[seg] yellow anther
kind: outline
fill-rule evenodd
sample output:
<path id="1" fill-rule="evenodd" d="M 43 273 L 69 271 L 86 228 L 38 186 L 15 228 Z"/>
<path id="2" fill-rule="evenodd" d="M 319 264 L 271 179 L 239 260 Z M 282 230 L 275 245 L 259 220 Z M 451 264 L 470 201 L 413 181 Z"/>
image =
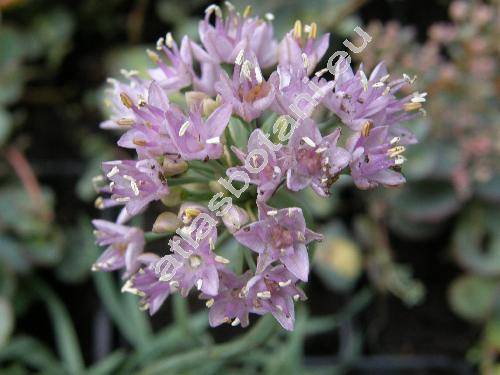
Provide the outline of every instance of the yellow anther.
<path id="1" fill-rule="evenodd" d="M 248 17 L 251 13 L 252 11 L 252 7 L 251 5 L 247 5 L 244 10 L 243 15 L 244 18 Z"/>
<path id="2" fill-rule="evenodd" d="M 124 92 L 123 92 L 121 93 L 120 94 L 120 98 L 124 106 L 128 108 L 132 108 L 134 105 L 130 97 Z"/>
<path id="3" fill-rule="evenodd" d="M 397 157 L 396 156 L 401 154 L 406 150 L 404 146 L 395 146 L 397 147 L 390 148 L 388 151 L 388 156 L 391 158 Z"/>
<path id="4" fill-rule="evenodd" d="M 294 38 L 299 39 L 301 38 L 302 34 L 302 24 L 300 20 L 296 20 L 294 25 L 294 29 L 293 34 Z"/>
<path id="5" fill-rule="evenodd" d="M 411 102 L 410 103 L 406 103 L 404 106 L 404 110 L 407 112 L 408 112 L 422 108 L 422 103 L 418 102 L 417 103 Z"/>
<path id="6" fill-rule="evenodd" d="M 372 128 L 373 128 L 373 122 L 369 120 L 367 120 L 362 126 L 361 134 L 365 137 L 368 137 Z"/>
<path id="7" fill-rule="evenodd" d="M 154 63 L 158 63 L 160 60 L 160 58 L 158 54 L 153 51 L 149 49 L 147 49 L 146 52 L 148 56 Z"/>
<path id="8" fill-rule="evenodd" d="M 311 22 L 309 33 L 309 38 L 315 39 L 317 35 L 317 25 L 314 21 L 312 24 Z"/>

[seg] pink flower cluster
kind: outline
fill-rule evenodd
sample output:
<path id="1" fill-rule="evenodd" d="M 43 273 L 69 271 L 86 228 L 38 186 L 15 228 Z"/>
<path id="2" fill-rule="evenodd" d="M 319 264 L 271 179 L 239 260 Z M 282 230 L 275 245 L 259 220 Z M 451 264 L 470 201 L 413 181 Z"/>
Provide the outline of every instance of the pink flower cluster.
<path id="1" fill-rule="evenodd" d="M 271 14 L 264 19 L 250 16 L 248 7 L 242 15 L 228 3 L 224 17 L 222 9 L 214 5 L 208 7 L 199 27 L 200 44 L 184 36 L 179 47 L 170 33 L 157 41 L 157 51 L 147 51 L 157 67 L 149 71 L 149 79 L 141 79 L 136 72 L 125 72 L 127 83 L 112 80 L 108 101 L 112 116 L 100 126 L 124 131 L 117 143 L 120 147 L 135 150 L 138 159 L 103 162 L 101 182 L 108 181 L 98 190 L 105 195 L 96 201 L 98 208 L 125 205 L 116 222 L 94 220 L 98 244 L 109 247 L 93 266 L 95 270 L 109 271 L 124 268 L 127 281 L 123 289 L 140 295 L 142 306 L 154 314 L 170 294 L 177 292 L 186 297 L 194 288 L 210 309 L 209 317 L 212 327 L 225 322 L 247 327 L 250 313 L 261 315 L 271 313 L 285 329 L 292 330 L 294 325 L 294 302 L 306 296 L 297 284 L 308 280 L 309 268 L 308 244 L 323 237 L 307 228 L 302 210 L 297 207 L 273 208 L 267 203 L 280 189 L 290 194 L 311 187 L 320 197 L 328 197 L 332 186 L 341 174 L 349 174 L 357 188 L 366 189 L 379 185 L 396 186 L 405 182 L 401 170 L 405 145 L 416 142 L 414 135 L 399 124 L 417 115 L 426 96 L 417 93 L 401 98 L 395 97 L 399 89 L 412 81 L 406 76 L 392 80 L 381 62 L 368 77 L 361 67 L 355 74 L 345 62 L 330 81 L 325 78 L 326 69 L 313 73 L 329 48 L 329 33 L 318 37 L 316 24 L 303 25 L 299 20 L 280 42 L 274 37 Z M 143 230 L 125 224 L 131 217 L 143 213 L 151 202 L 168 200 L 172 193 L 169 184 L 180 181 L 202 165 L 201 169 L 223 170 L 229 180 L 256 186 L 256 193 L 251 189 L 238 197 L 242 207 L 224 201 L 229 195 L 220 193 L 213 197 L 226 197 L 215 205 L 222 210 L 213 213 L 214 201 L 183 202 L 176 217 L 170 221 L 177 233 L 169 240 L 169 262 L 176 270 L 167 277 L 158 271 L 165 259 L 144 250 L 145 240 Z M 224 230 L 257 255 L 256 267 L 249 260 L 249 270 L 239 275 L 230 269 L 229 260 L 217 254 Z M 245 151 L 237 147 L 228 132 L 228 123 L 237 119 L 239 125 L 251 130 Z M 271 131 L 266 133 L 261 126 L 272 116 L 279 116 Z M 316 120 L 318 112 L 326 116 L 331 125 L 320 128 Z M 183 104 L 173 103 L 172 97 L 186 96 Z M 205 170 L 200 180 L 209 186 Z M 272 142 L 278 136 L 280 143 Z"/>

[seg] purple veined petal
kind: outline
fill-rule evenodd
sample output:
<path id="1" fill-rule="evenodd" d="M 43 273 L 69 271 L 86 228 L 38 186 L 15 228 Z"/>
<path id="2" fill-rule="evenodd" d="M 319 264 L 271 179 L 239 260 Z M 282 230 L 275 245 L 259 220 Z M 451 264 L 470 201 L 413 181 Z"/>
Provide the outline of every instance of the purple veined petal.
<path id="1" fill-rule="evenodd" d="M 309 262 L 308 253 L 305 245 L 300 243 L 295 245 L 295 252 L 291 255 L 284 257 L 280 258 L 280 259 L 289 271 L 294 275 L 301 280 L 305 282 L 308 280 L 309 268 Z"/>
<path id="2" fill-rule="evenodd" d="M 288 170 L 287 173 L 287 188 L 293 191 L 299 191 L 305 188 L 310 184 L 312 179 L 310 177 L 298 174 L 299 173 L 293 173 L 292 170 Z"/>
<path id="3" fill-rule="evenodd" d="M 405 177 L 400 173 L 395 171 L 389 170 L 385 170 L 379 171 L 374 177 L 373 175 L 373 179 L 382 184 L 386 186 L 390 186 L 392 187 L 399 186 L 405 183 L 406 181 Z"/>
<path id="4" fill-rule="evenodd" d="M 283 328 L 289 331 L 294 331 L 294 325 L 295 319 L 293 302 L 290 309 L 290 302 L 283 302 L 289 306 L 284 307 L 282 306 L 283 311 L 276 308 L 272 309 L 271 313 Z"/>
<path id="5" fill-rule="evenodd" d="M 234 233 L 236 240 L 245 246 L 258 253 L 260 253 L 264 251 L 267 245 L 263 238 L 265 233 L 266 229 L 264 224 L 260 222 L 254 222 L 246 226 Z"/>
<path id="6" fill-rule="evenodd" d="M 305 233 L 305 243 L 307 244 L 313 241 L 323 241 L 324 237 L 323 235 L 315 232 L 311 230 L 306 228 Z"/>
<path id="7" fill-rule="evenodd" d="M 111 246 L 106 249 L 96 261 L 93 266 L 93 269 L 108 272 L 117 270 L 122 268 L 125 266 L 125 262 L 124 258 L 117 248 L 116 249 Z"/>
<path id="8" fill-rule="evenodd" d="M 219 287 L 219 280 L 218 273 L 215 266 L 206 266 L 203 271 L 202 284 L 201 291 L 208 295 L 217 295 Z"/>
<path id="9" fill-rule="evenodd" d="M 170 104 L 169 100 L 164 90 L 154 81 L 152 81 L 149 87 L 148 96 L 148 104 L 153 106 L 166 112 Z"/>
<path id="10" fill-rule="evenodd" d="M 224 104 L 216 109 L 208 118 L 206 122 L 205 127 L 209 129 L 211 136 L 220 136 L 224 131 L 228 124 L 231 117 L 232 111 L 232 106 L 229 104 Z"/>
<path id="11" fill-rule="evenodd" d="M 279 258 L 273 256 L 270 252 L 263 252 L 259 254 L 257 261 L 256 273 L 262 273 L 267 268 L 275 261 Z"/>

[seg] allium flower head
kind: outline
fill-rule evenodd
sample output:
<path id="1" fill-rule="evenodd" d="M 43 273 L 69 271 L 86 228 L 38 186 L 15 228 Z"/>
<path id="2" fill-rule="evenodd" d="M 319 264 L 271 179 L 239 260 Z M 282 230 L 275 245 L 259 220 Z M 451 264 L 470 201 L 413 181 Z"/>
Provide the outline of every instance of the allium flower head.
<path id="1" fill-rule="evenodd" d="M 136 271 L 139 265 L 137 261 L 137 257 L 143 250 L 145 243 L 143 231 L 137 228 L 117 224 L 103 220 L 93 220 L 92 223 L 96 229 L 94 232 L 97 244 L 101 246 L 108 246 L 103 253 L 93 265 L 93 270 L 111 271 L 123 268 L 126 268 L 126 275 L 130 275 Z"/>
<path id="2" fill-rule="evenodd" d="M 301 209 L 296 207 L 277 210 L 271 208 L 264 203 L 259 203 L 259 220 L 255 222 L 251 223 L 235 233 L 235 238 L 242 244 L 259 254 L 257 268 L 258 272 L 260 272 L 273 262 L 278 260 L 283 263 L 288 270 L 298 278 L 307 282 L 309 270 L 309 260 L 306 245 L 315 240 L 321 240 L 322 236 L 306 228 L 305 220 Z"/>
<path id="3" fill-rule="evenodd" d="M 240 13 L 227 1 L 225 12 L 217 5 L 209 6 L 199 26 L 199 41 L 184 36 L 178 45 L 170 33 L 158 40 L 156 50 L 147 53 L 157 67 L 149 71 L 149 79 L 141 79 L 136 71 L 124 72 L 126 83 L 113 80 L 108 102 L 112 114 L 102 127 L 124 130 L 117 145 L 135 152 L 137 159 L 103 162 L 103 170 L 110 183 L 98 189 L 108 197 L 95 200 L 99 208 L 124 205 L 115 223 L 96 220 L 98 243 L 108 247 L 96 263 L 95 269 L 111 270 L 125 267 L 128 280 L 122 290 L 139 295 L 141 307 L 155 313 L 170 294 L 177 292 L 184 298 L 193 293 L 206 300 L 211 327 L 226 323 L 247 327 L 250 314 L 272 314 L 286 330 L 293 330 L 295 317 L 294 302 L 306 298 L 298 285 L 309 278 L 308 244 L 323 239 L 321 235 L 307 228 L 302 209 L 298 207 L 269 207 L 266 202 L 287 203 L 296 192 L 309 187 L 322 197 L 327 197 L 340 174 L 351 174 L 355 186 L 365 189 L 380 185 L 395 186 L 405 182 L 401 170 L 405 146 L 416 142 L 415 136 L 400 124 L 423 112 L 426 93 L 414 93 L 401 98 L 395 96 L 402 87 L 413 82 L 407 75 L 391 80 L 384 63 L 379 64 L 368 78 L 361 67 L 355 73 L 345 60 L 337 64 L 333 80 L 326 80 L 326 68 L 313 73 L 329 46 L 329 34 L 318 36 L 316 23 L 303 26 L 299 20 L 278 44 L 273 34 L 272 15 L 266 15 L 265 20 L 251 16 L 250 6 Z M 122 224 L 139 214 L 154 200 L 166 207 L 156 212 L 151 234 Z M 163 254 L 143 253 L 145 238 L 161 242 L 164 235 L 169 251 Z M 237 262 L 229 267 L 230 260 L 219 254 L 232 250 L 245 252 L 245 265 Z M 104 181 L 103 175 L 92 179 L 96 185 Z M 299 194 L 298 205 L 309 203 Z M 239 243 L 237 249 L 231 249 L 235 240 Z M 341 129 L 348 134 L 341 138 Z"/>

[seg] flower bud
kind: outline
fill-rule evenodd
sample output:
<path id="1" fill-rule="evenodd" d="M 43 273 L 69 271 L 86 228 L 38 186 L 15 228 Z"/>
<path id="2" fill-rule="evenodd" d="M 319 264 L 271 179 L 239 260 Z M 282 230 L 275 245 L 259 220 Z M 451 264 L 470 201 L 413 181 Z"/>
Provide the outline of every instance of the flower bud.
<path id="1" fill-rule="evenodd" d="M 192 220 L 198 216 L 201 212 L 207 212 L 207 208 L 200 204 L 192 202 L 184 202 L 179 209 L 178 218 L 183 224 L 188 225 L 192 222 Z"/>
<path id="2" fill-rule="evenodd" d="M 168 195 L 165 196 L 161 198 L 162 203 L 167 207 L 172 207 L 176 206 L 180 204 L 182 200 L 182 188 L 178 187 L 171 187 Z"/>
<path id="3" fill-rule="evenodd" d="M 156 219 L 153 225 L 152 231 L 155 233 L 163 233 L 174 232 L 181 224 L 181 222 L 177 215 L 171 212 L 162 212 Z"/>
<path id="4" fill-rule="evenodd" d="M 220 95 L 218 95 L 215 100 L 211 98 L 207 98 L 202 101 L 202 108 L 204 116 L 208 117 L 209 116 L 219 107 L 221 103 L 221 99 Z"/>
<path id="5" fill-rule="evenodd" d="M 184 172 L 188 169 L 188 165 L 187 162 L 181 159 L 174 159 L 166 157 L 165 158 L 163 162 L 163 170 L 164 174 L 168 177 L 173 176 L 180 174 Z"/>
<path id="6" fill-rule="evenodd" d="M 248 215 L 244 209 L 233 204 L 226 214 L 222 216 L 222 220 L 224 224 L 230 233 L 234 233 L 238 230 L 249 221 Z"/>
<path id="7" fill-rule="evenodd" d="M 185 98 L 188 108 L 190 108 L 194 106 L 201 105 L 203 100 L 209 98 L 209 96 L 205 93 L 198 91 L 190 91 L 185 93 Z"/>

